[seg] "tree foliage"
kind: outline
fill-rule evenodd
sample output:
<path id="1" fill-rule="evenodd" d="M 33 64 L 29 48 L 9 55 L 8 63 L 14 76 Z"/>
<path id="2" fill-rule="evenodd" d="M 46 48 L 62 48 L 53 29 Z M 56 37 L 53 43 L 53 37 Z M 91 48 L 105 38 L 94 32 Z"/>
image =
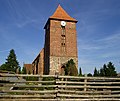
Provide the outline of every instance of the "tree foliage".
<path id="1" fill-rule="evenodd" d="M 22 69 L 22 74 L 26 74 L 27 72 L 26 73 L 26 68 L 24 66 Z"/>
<path id="2" fill-rule="evenodd" d="M 92 74 L 90 73 L 87 74 L 88 77 L 92 77 Z"/>
<path id="3" fill-rule="evenodd" d="M 98 74 L 98 72 L 96 68 L 95 68 L 94 72 L 94 76 L 98 76 L 109 77 L 113 77 L 117 76 L 117 71 L 116 73 L 115 67 L 112 62 L 110 62 L 106 65 L 105 63 L 102 68 L 101 67 Z"/>
<path id="4" fill-rule="evenodd" d="M 93 77 L 94 75 L 95 77 L 99 76 L 99 72 L 96 68 L 95 66 Z"/>
<path id="5" fill-rule="evenodd" d="M 80 66 L 79 71 L 79 76 L 82 76 L 82 70 Z"/>
<path id="6" fill-rule="evenodd" d="M 7 65 L 5 63 L 0 66 L 0 70 L 7 70 Z"/>
<path id="7" fill-rule="evenodd" d="M 78 71 L 74 62 L 73 59 L 70 59 L 67 63 L 65 67 L 65 75 L 76 76 L 78 75 Z"/>
<path id="8" fill-rule="evenodd" d="M 98 76 L 107 76 L 108 75 L 107 71 L 108 69 L 105 63 L 103 66 L 104 67 L 100 69 L 100 75 Z"/>
<path id="9" fill-rule="evenodd" d="M 108 68 L 108 76 L 113 77 L 113 76 L 117 76 L 117 73 L 113 64 L 111 63 L 113 62 L 109 62 L 107 66 Z"/>
<path id="10" fill-rule="evenodd" d="M 19 63 L 17 60 L 17 59 L 14 49 L 11 49 L 9 54 L 7 58 L 5 63 L 1 65 L 0 69 L 3 70 L 11 71 L 16 72 L 17 69 L 20 68 Z"/>

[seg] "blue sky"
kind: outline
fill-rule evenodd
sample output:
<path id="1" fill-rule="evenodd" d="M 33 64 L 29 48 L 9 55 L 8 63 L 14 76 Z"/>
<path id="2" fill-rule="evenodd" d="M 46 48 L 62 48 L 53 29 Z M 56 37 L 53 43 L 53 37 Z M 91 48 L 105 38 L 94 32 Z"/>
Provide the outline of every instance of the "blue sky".
<path id="1" fill-rule="evenodd" d="M 94 68 L 97 67 L 98 69 L 103 66 L 103 64 L 108 63 L 109 61 L 113 62 L 115 66 L 117 71 L 120 72 L 120 0 L 0 0 L 0 64 L 4 63 L 9 53 L 10 49 L 14 49 L 16 53 L 18 61 L 22 67 L 24 61 L 24 63 L 31 63 L 38 54 L 43 47 L 44 45 L 44 26 L 48 18 L 53 14 L 57 7 L 59 3 L 60 3 L 62 7 L 66 10 L 68 14 L 78 20 L 77 27 L 77 34 L 79 65 L 82 69 L 83 73 L 89 73 L 89 72 L 93 73 Z"/>

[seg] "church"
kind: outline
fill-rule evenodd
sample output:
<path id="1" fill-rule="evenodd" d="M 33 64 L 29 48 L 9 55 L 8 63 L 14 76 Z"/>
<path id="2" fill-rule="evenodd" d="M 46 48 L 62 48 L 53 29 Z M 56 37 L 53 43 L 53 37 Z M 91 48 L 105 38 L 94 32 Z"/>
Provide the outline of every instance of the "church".
<path id="1" fill-rule="evenodd" d="M 69 15 L 68 14 L 61 6 L 62 5 L 58 5 L 57 9 L 55 11 L 52 16 L 49 17 L 44 27 L 45 33 L 45 38 L 44 47 L 40 52 L 37 57 L 36 57 L 32 63 L 33 64 L 24 64 L 24 66 L 26 69 L 27 73 L 35 74 L 39 74 L 41 75 L 46 74 L 53 75 L 57 74 L 62 75 L 64 74 L 64 68 L 66 63 L 72 58 L 75 63 L 78 70 L 78 58 L 77 41 L 77 35 L 76 26 L 77 20 L 73 18 Z"/>

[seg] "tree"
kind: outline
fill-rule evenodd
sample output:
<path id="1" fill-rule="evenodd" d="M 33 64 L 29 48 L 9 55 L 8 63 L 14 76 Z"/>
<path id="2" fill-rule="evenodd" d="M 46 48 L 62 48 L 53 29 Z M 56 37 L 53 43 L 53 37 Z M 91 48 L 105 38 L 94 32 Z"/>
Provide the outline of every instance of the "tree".
<path id="1" fill-rule="evenodd" d="M 80 66 L 79 71 L 79 76 L 82 76 L 82 70 Z"/>
<path id="2" fill-rule="evenodd" d="M 93 77 L 94 76 L 99 76 L 99 70 L 98 72 L 95 66 Z"/>
<path id="3" fill-rule="evenodd" d="M 22 74 L 26 74 L 27 72 L 26 73 L 26 68 L 24 66 L 22 69 Z"/>
<path id="4" fill-rule="evenodd" d="M 116 73 L 115 67 L 112 62 L 110 62 L 106 65 L 105 63 L 102 68 L 101 67 L 99 71 L 97 71 L 96 67 L 94 71 L 94 76 L 100 76 L 109 77 L 113 77 L 117 76 L 117 71 Z"/>
<path id="5" fill-rule="evenodd" d="M 74 62 L 73 59 L 70 59 L 67 63 L 65 67 L 65 75 L 76 76 L 78 75 L 78 71 Z"/>
<path id="6" fill-rule="evenodd" d="M 105 63 L 103 66 L 103 76 L 107 76 L 108 69 Z"/>
<path id="7" fill-rule="evenodd" d="M 65 75 L 68 75 L 69 73 L 70 67 L 69 66 L 69 62 L 68 62 L 65 67 L 64 72 L 65 70 Z"/>
<path id="8" fill-rule="evenodd" d="M 17 69 L 16 72 L 17 74 L 21 74 L 21 67 Z"/>
<path id="9" fill-rule="evenodd" d="M 113 64 L 111 63 L 113 62 L 109 62 L 107 65 L 108 69 L 107 76 L 112 77 L 117 76 L 117 73 Z"/>
<path id="10" fill-rule="evenodd" d="M 7 65 L 5 63 L 0 66 L 0 70 L 7 70 Z"/>
<path id="11" fill-rule="evenodd" d="M 103 68 L 101 68 L 100 71 L 100 75 L 98 76 L 105 76 Z"/>
<path id="12" fill-rule="evenodd" d="M 17 60 L 16 55 L 14 49 L 11 49 L 9 54 L 7 58 L 5 63 L 0 67 L 1 70 L 4 70 L 16 72 L 17 69 L 20 68 L 19 63 Z"/>
<path id="13" fill-rule="evenodd" d="M 107 76 L 108 69 L 107 68 L 106 63 L 105 65 L 104 63 L 103 68 L 100 69 L 100 76 Z"/>
<path id="14" fill-rule="evenodd" d="M 90 73 L 87 74 L 88 77 L 92 77 L 92 74 Z"/>
<path id="15" fill-rule="evenodd" d="M 21 66 L 19 69 L 19 74 L 21 74 Z"/>

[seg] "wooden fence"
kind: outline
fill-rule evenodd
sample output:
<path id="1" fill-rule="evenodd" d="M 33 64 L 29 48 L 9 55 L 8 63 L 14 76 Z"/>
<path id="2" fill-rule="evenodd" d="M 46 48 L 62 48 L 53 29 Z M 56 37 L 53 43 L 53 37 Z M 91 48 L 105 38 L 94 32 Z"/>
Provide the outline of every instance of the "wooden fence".
<path id="1" fill-rule="evenodd" d="M 10 74 L 2 74 L 1 72 L 0 77 L 0 101 L 120 101 L 120 78 L 115 78 L 97 77 L 83 77 L 67 76 L 49 75 L 28 75 Z"/>

